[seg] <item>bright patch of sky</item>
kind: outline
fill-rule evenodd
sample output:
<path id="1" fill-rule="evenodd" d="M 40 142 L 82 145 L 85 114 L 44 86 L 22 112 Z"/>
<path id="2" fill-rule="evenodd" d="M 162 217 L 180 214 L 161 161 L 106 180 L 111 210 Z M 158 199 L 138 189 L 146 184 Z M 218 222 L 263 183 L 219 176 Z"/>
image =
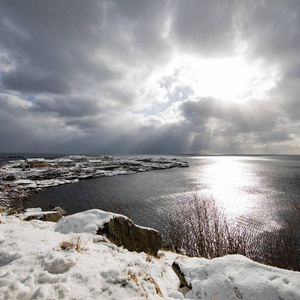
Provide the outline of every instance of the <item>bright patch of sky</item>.
<path id="1" fill-rule="evenodd" d="M 275 87 L 279 77 L 278 70 L 274 67 L 270 67 L 264 68 L 263 63 L 258 62 L 253 64 L 248 63 L 241 57 L 213 59 L 207 59 L 191 56 L 183 56 L 177 55 L 167 69 L 165 76 L 168 82 L 164 86 L 174 102 L 174 95 L 178 101 L 187 99 L 189 95 L 200 97 L 211 97 L 227 101 L 238 102 L 245 102 L 251 99 L 262 99 L 268 91 Z"/>

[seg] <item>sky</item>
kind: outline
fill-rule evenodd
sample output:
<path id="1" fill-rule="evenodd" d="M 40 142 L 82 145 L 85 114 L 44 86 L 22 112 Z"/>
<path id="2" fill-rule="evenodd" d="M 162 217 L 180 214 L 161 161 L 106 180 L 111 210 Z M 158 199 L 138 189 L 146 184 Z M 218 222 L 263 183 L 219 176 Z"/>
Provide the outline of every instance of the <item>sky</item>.
<path id="1" fill-rule="evenodd" d="M 50 0 L 0 0 L 0 152 L 134 154 L 300 154 L 300 1 L 294 0 L 128 0 Z"/>

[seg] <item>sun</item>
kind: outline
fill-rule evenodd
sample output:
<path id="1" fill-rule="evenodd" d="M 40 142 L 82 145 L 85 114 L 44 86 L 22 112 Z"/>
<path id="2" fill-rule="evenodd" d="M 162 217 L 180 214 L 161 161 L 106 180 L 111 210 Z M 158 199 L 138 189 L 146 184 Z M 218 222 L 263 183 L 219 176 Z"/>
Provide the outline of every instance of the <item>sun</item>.
<path id="1" fill-rule="evenodd" d="M 200 93 L 206 95 L 222 99 L 228 100 L 233 99 L 237 100 L 244 94 L 247 89 L 247 86 L 255 75 L 253 74 L 253 70 L 247 68 L 247 66 L 243 62 L 238 59 L 225 59 L 221 60 L 209 60 L 201 61 L 196 65 L 192 67 L 193 76 L 196 80 L 198 78 Z"/>
<path id="2" fill-rule="evenodd" d="M 236 57 L 212 59 L 206 59 L 193 56 L 177 56 L 171 64 L 171 69 L 176 70 L 175 74 L 176 84 L 189 87 L 193 90 L 196 96 L 205 97 L 211 97 L 230 102 L 245 102 L 251 99 L 259 99 L 264 97 L 265 93 L 275 86 L 278 79 L 278 73 L 276 69 L 264 66 L 262 62 L 249 63 L 241 57 Z"/>

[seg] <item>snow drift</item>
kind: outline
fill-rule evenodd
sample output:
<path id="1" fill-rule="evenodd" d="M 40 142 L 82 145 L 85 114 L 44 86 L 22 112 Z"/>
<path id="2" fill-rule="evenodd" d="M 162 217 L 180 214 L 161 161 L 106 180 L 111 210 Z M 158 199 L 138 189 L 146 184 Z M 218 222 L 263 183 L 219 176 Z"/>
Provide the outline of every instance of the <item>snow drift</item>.
<path id="1" fill-rule="evenodd" d="M 300 299 L 300 273 L 265 266 L 238 255 L 208 260 L 200 258 L 190 258 L 170 252 L 160 251 L 157 258 L 143 253 L 130 252 L 122 247 L 117 247 L 102 236 L 94 234 L 97 226 L 91 225 L 92 218 L 81 218 L 85 214 L 73 215 L 73 222 L 68 222 L 60 227 L 61 223 L 45 222 L 34 220 L 26 222 L 15 216 L 7 216 L 2 213 L 0 217 L 0 299 L 77 299 L 182 299 L 242 299 L 246 300 L 269 299 Z M 171 266 L 174 261 L 178 263 L 192 289 L 180 288 L 180 283 Z M 66 241 L 80 241 L 80 252 L 73 248 L 63 249 L 60 245 Z M 103 218 L 100 222 L 107 218 L 111 218 L 111 214 L 107 213 Z M 75 231 L 71 224 L 78 224 Z"/>
<path id="2" fill-rule="evenodd" d="M 276 268 L 257 263 L 241 255 L 229 255 L 227 256 L 210 260 L 203 258 L 180 258 L 175 261 L 184 277 L 187 284 L 191 289 L 185 296 L 189 299 L 256 299 L 273 300 L 278 299 L 293 300 L 300 299 L 300 273 Z"/>

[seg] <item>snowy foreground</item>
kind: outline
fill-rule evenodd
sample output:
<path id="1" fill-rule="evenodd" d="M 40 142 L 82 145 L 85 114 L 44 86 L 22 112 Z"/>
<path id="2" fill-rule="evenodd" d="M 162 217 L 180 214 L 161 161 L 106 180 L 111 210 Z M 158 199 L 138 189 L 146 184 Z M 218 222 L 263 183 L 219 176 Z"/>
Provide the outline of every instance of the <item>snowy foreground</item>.
<path id="1" fill-rule="evenodd" d="M 0 299 L 123 299 L 233 299 L 271 299 L 300 299 L 300 273 L 266 266 L 254 262 L 240 255 L 235 255 L 209 260 L 198 258 L 190 258 L 170 252 L 159 251 L 158 257 L 153 257 L 143 253 L 130 252 L 109 242 L 105 237 L 95 234 L 97 227 L 111 218 L 113 214 L 101 211 L 97 213 L 93 210 L 66 217 L 56 223 L 34 220 L 27 222 L 22 220 L 22 216 L 6 216 L 3 212 L 0 217 Z M 171 267 L 174 260 L 179 265 L 191 289 L 179 287 L 179 280 Z M 77 241 L 77 250 L 63 246 L 72 241 Z"/>

